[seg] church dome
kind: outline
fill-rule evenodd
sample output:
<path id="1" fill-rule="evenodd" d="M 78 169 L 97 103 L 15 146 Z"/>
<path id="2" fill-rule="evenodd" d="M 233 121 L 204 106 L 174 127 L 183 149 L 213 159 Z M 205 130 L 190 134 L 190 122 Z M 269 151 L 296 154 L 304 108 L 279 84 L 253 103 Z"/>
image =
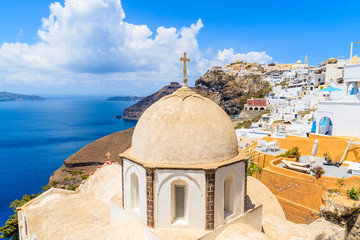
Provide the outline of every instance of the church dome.
<path id="1" fill-rule="evenodd" d="M 301 60 L 299 60 L 298 59 L 297 64 L 302 64 Z"/>
<path id="2" fill-rule="evenodd" d="M 238 148 L 236 134 L 232 122 L 225 112 L 216 104 L 212 101 L 194 92 L 189 87 L 183 87 L 172 94 L 162 98 L 151 106 L 143 113 L 136 126 L 133 134 L 131 154 L 136 158 L 154 163 L 165 164 L 175 164 L 179 165 L 214 163 L 234 158 L 238 153 Z"/>

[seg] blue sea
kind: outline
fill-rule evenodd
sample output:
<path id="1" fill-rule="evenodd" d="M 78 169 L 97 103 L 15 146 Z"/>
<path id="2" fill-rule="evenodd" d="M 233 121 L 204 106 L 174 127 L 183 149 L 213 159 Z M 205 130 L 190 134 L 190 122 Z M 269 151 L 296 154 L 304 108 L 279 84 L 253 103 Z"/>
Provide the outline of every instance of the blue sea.
<path id="1" fill-rule="evenodd" d="M 122 114 L 124 109 L 134 104 L 136 102 L 116 101 L 105 101 L 106 97 L 50 97 L 42 101 L 32 101 L 0 102 L 0 219 L 0 226 L 3 226 L 5 222 L 13 212 L 9 208 L 10 203 L 15 199 L 19 199 L 25 194 L 39 193 L 47 183 L 52 173 L 63 165 L 65 159 L 86 145 L 95 140 L 109 134 L 127 129 L 135 126 L 136 122 L 119 119 L 115 119 L 115 115 Z"/>

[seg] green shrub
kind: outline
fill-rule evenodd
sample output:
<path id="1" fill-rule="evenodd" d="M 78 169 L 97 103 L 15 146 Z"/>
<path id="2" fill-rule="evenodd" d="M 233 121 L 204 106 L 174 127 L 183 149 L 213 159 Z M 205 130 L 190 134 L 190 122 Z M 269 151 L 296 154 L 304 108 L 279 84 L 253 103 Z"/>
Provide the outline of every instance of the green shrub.
<path id="1" fill-rule="evenodd" d="M 0 227 L 0 231 L 2 234 L 1 236 L 0 234 L 0 238 L 6 238 L 14 240 L 18 240 L 19 239 L 18 230 L 18 223 L 17 208 L 22 206 L 37 196 L 38 195 L 33 194 L 29 195 L 24 195 L 20 201 L 16 199 L 10 204 L 10 208 L 14 211 L 14 214 L 9 217 L 11 218 L 8 219 L 3 227 Z"/>
<path id="2" fill-rule="evenodd" d="M 350 189 L 352 190 L 347 190 L 347 195 L 348 195 L 350 199 L 355 200 L 359 200 L 360 190 L 360 189 L 356 190 L 355 188 Z"/>
<path id="3" fill-rule="evenodd" d="M 253 176 L 254 173 L 261 175 L 262 171 L 262 167 L 258 164 L 251 161 L 250 160 L 250 164 L 249 162 L 247 169 L 248 173 L 249 176 Z"/>
<path id="4" fill-rule="evenodd" d="M 83 174 L 83 172 L 78 170 L 74 170 L 76 171 L 71 171 L 70 174 L 74 176 L 74 175 L 78 175 Z"/>
<path id="5" fill-rule="evenodd" d="M 340 193 L 340 190 L 338 189 L 328 189 L 328 193 L 331 194 L 336 193 Z"/>
<path id="6" fill-rule="evenodd" d="M 43 191 L 46 191 L 52 187 L 56 187 L 56 185 L 60 182 L 56 181 L 53 181 L 51 182 L 45 186 L 43 187 L 42 188 Z"/>
<path id="7" fill-rule="evenodd" d="M 81 178 L 85 180 L 89 177 L 89 174 L 84 174 L 80 176 L 82 177 Z"/>
<path id="8" fill-rule="evenodd" d="M 322 174 L 326 173 L 325 172 L 323 168 L 320 166 L 319 165 L 315 166 L 315 167 L 311 169 L 311 173 L 312 172 L 315 174 L 316 178 L 320 178 Z"/>
<path id="9" fill-rule="evenodd" d="M 326 156 L 330 157 L 330 153 L 328 152 L 324 152 L 323 155 L 325 158 Z"/>
<path id="10" fill-rule="evenodd" d="M 70 190 L 75 191 L 77 187 L 80 187 L 78 185 L 75 185 L 71 186 L 67 189 Z"/>
<path id="11" fill-rule="evenodd" d="M 300 154 L 299 148 L 300 147 L 296 146 L 291 149 L 290 149 L 286 152 L 280 155 L 278 155 L 278 157 L 291 158 L 296 158 L 296 161 L 300 161 L 299 160 L 301 156 L 301 152 Z"/>
<path id="12" fill-rule="evenodd" d="M 342 178 L 336 181 L 338 182 L 336 183 L 339 189 L 344 186 L 345 186 L 344 179 L 344 177 Z"/>

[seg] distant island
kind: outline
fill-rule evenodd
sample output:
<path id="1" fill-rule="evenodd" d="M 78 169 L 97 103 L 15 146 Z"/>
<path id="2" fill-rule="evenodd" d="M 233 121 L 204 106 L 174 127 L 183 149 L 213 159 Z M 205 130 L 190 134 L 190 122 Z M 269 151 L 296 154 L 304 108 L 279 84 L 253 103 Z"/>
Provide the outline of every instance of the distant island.
<path id="1" fill-rule="evenodd" d="M 34 101 L 43 100 L 45 99 L 41 97 L 36 95 L 29 95 L 19 94 L 7 92 L 6 91 L 4 92 L 0 92 L 0 101 Z"/>
<path id="2" fill-rule="evenodd" d="M 111 97 L 106 100 L 108 101 L 139 101 L 145 98 L 144 96 L 114 96 L 116 97 Z"/>

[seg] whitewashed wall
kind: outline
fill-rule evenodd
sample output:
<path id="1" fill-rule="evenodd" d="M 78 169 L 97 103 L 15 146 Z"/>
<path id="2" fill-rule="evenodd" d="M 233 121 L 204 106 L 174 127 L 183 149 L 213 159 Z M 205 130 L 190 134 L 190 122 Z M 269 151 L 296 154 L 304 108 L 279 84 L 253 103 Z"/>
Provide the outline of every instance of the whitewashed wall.
<path id="1" fill-rule="evenodd" d="M 215 209 L 214 220 L 215 228 L 221 225 L 226 222 L 227 222 L 244 213 L 244 200 L 245 178 L 244 174 L 245 170 L 245 162 L 244 161 L 224 167 L 218 169 L 215 174 Z M 224 182 L 228 174 L 232 174 L 235 188 L 233 192 L 234 194 L 234 213 L 230 216 L 224 219 Z"/>
<path id="2" fill-rule="evenodd" d="M 124 188 L 124 206 L 125 210 L 129 211 L 133 211 L 131 209 L 131 174 L 134 173 L 137 175 L 139 182 L 139 211 L 138 215 L 141 220 L 146 224 L 147 223 L 147 219 L 146 192 L 146 172 L 144 168 L 142 166 L 124 158 L 123 165 Z"/>
<path id="3" fill-rule="evenodd" d="M 315 113 L 315 117 L 317 126 L 317 133 L 319 133 L 319 128 L 320 122 L 322 117 L 329 117 L 333 124 L 332 131 L 332 135 L 347 136 L 356 137 L 360 137 L 360 103 L 342 102 L 329 101 L 327 102 L 319 102 L 318 109 Z"/>
<path id="4" fill-rule="evenodd" d="M 196 170 L 155 170 L 155 187 L 154 191 L 155 195 L 155 227 L 164 228 L 177 228 L 196 229 L 205 230 L 205 175 L 204 171 Z M 187 184 L 187 195 L 186 204 L 187 206 L 185 215 L 187 216 L 185 221 L 177 222 L 173 223 L 172 210 L 172 201 L 171 196 L 172 182 L 181 180 Z"/>

